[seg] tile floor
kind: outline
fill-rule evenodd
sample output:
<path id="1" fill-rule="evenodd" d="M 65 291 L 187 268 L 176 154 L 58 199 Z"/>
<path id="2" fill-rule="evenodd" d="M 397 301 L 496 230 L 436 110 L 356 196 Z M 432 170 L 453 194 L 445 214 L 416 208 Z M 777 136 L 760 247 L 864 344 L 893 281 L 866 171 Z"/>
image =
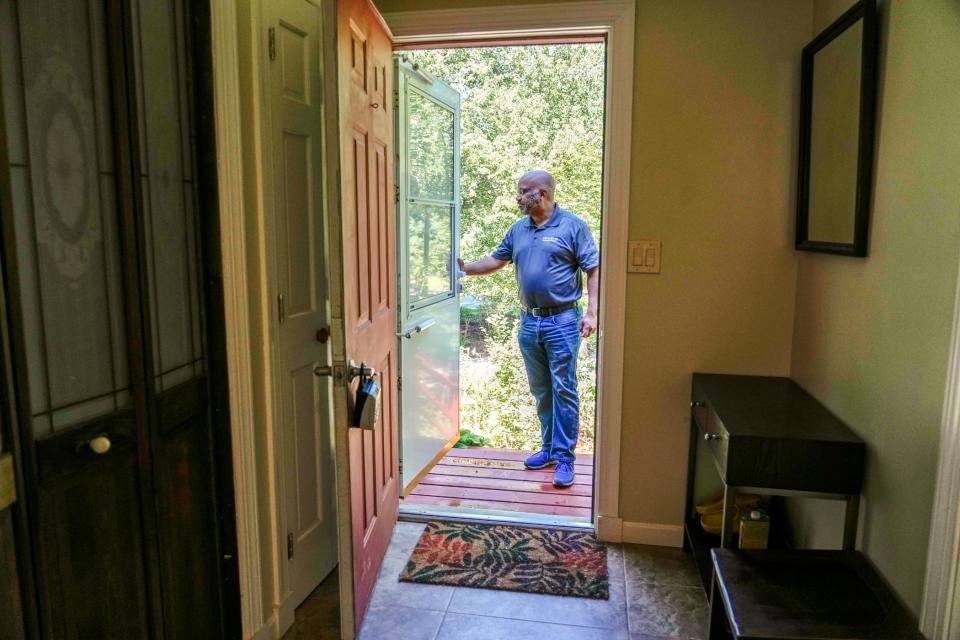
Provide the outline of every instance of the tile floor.
<path id="1" fill-rule="evenodd" d="M 424 528 L 422 523 L 399 522 L 396 527 L 360 635 L 360 640 L 402 639 L 407 640 L 512 640 L 525 637 L 555 640 L 646 640 L 703 639 L 706 632 L 707 604 L 693 561 L 679 549 L 630 545 L 609 545 L 610 599 L 606 601 L 448 586 L 401 583 L 397 578 Z"/>

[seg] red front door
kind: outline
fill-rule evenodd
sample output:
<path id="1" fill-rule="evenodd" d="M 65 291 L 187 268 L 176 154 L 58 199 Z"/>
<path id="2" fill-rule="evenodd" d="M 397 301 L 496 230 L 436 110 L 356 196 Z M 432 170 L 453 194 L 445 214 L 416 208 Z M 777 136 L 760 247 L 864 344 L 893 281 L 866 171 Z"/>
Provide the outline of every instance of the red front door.
<path id="1" fill-rule="evenodd" d="M 341 197 L 346 358 L 375 368 L 382 388 L 380 417 L 372 429 L 350 428 L 349 451 L 355 624 L 359 630 L 398 513 L 399 469 L 398 446 L 396 308 L 396 252 L 394 186 L 394 141 L 391 36 L 375 8 L 365 0 L 339 0 L 337 19 L 340 103 Z M 351 401 L 355 397 L 359 378 L 347 384 Z"/>

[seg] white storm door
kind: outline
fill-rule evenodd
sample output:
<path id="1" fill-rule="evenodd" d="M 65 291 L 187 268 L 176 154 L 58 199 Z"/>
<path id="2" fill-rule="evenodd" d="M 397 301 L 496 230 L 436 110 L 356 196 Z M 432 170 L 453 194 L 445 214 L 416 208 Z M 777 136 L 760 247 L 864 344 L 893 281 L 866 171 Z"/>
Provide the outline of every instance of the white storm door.
<path id="1" fill-rule="evenodd" d="M 292 598 L 296 607 L 336 565 L 337 555 L 332 429 L 332 378 L 314 373 L 316 368 L 331 364 L 328 341 L 328 280 L 324 246 L 323 143 L 323 113 L 321 75 L 321 6 L 307 0 L 285 0 L 265 4 L 267 35 L 272 43 L 269 64 L 274 203 L 272 210 L 276 255 L 276 304 L 278 341 L 277 412 L 282 464 L 283 543 L 288 560 L 282 581 L 284 596 Z"/>
<path id="2" fill-rule="evenodd" d="M 453 89 L 399 57 L 396 61 L 398 156 L 398 223 L 399 295 L 398 334 L 401 369 L 401 476 L 404 496 L 459 437 L 459 298 L 456 263 L 458 250 L 460 191 L 460 95 Z"/>

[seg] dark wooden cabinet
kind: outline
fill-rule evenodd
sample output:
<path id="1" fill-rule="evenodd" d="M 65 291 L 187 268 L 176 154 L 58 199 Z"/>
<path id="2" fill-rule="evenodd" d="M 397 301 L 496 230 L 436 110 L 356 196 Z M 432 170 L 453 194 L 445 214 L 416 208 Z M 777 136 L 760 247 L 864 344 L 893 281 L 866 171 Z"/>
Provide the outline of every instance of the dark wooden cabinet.
<path id="1" fill-rule="evenodd" d="M 688 481 L 685 518 L 685 547 L 693 551 L 704 582 L 705 589 L 709 589 L 711 571 L 709 557 L 709 548 L 733 546 L 736 496 L 741 493 L 768 495 L 792 495 L 844 500 L 847 505 L 842 547 L 848 550 L 854 548 L 866 446 L 860 438 L 807 392 L 789 378 L 695 373 L 692 382 Z M 724 513 L 721 537 L 711 536 L 703 531 L 696 517 L 695 506 L 698 499 L 698 473 L 703 474 L 705 467 L 714 469 L 723 489 Z M 699 464 L 703 456 L 708 456 L 710 464 Z"/>

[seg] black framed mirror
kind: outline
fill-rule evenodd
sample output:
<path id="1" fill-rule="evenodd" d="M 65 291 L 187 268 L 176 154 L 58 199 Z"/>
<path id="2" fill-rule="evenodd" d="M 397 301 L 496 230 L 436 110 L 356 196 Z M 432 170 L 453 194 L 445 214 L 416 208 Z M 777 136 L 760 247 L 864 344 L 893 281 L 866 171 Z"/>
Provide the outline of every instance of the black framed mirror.
<path id="1" fill-rule="evenodd" d="M 860 0 L 805 47 L 802 53 L 798 196 L 796 228 L 796 249 L 861 257 L 867 255 L 873 167 L 878 35 L 876 0 Z"/>

